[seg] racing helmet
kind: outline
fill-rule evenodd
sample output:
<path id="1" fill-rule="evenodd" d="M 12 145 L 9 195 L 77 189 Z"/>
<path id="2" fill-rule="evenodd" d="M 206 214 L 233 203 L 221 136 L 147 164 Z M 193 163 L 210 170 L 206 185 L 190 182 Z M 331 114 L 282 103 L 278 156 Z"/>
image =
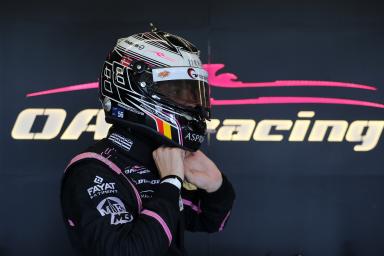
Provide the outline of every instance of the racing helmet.
<path id="1" fill-rule="evenodd" d="M 151 32 L 146 32 L 119 39 L 104 63 L 99 80 L 99 97 L 104 109 L 107 122 L 118 126 L 127 127 L 133 131 L 148 135 L 162 145 L 175 146 L 191 151 L 197 151 L 203 142 L 206 134 L 206 120 L 209 120 L 211 111 L 210 98 L 210 89 L 208 83 L 208 73 L 203 69 L 199 54 L 199 50 L 190 42 L 178 36 L 152 28 Z"/>

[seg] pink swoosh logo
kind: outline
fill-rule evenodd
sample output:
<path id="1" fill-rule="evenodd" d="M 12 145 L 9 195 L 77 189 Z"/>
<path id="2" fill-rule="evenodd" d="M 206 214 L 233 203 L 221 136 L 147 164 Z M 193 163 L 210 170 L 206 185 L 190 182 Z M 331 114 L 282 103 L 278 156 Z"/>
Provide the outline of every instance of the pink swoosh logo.
<path id="1" fill-rule="evenodd" d="M 63 87 L 52 89 L 41 91 L 36 92 L 27 94 L 26 97 L 32 97 L 45 95 L 61 93 L 69 92 L 74 91 L 84 90 L 93 89 L 97 89 L 98 87 L 98 82 L 91 82 L 89 83 L 74 85 Z"/>
<path id="2" fill-rule="evenodd" d="M 237 81 L 238 77 L 232 73 L 227 73 L 217 74 L 217 72 L 225 67 L 225 64 L 203 64 L 204 68 L 208 71 L 208 80 L 210 85 L 218 87 L 229 88 L 246 88 L 269 87 L 310 87 L 314 86 L 319 87 L 336 87 L 351 88 L 369 90 L 377 90 L 377 88 L 372 86 L 353 83 L 326 81 L 300 80 L 280 80 L 269 82 L 247 82 Z"/>
<path id="3" fill-rule="evenodd" d="M 168 60 L 172 62 L 176 62 L 174 61 L 176 60 L 166 55 L 165 53 L 157 51 L 149 50 L 147 50 L 147 52 L 151 52 L 158 56 L 158 57 Z"/>
<path id="4" fill-rule="evenodd" d="M 216 74 L 220 70 L 226 66 L 223 64 L 205 64 L 204 67 L 208 72 L 209 76 L 209 83 L 213 86 L 225 88 L 244 88 L 267 87 L 280 87 L 301 86 L 306 87 L 310 86 L 333 87 L 338 87 L 359 89 L 368 90 L 377 90 L 376 87 L 366 85 L 351 83 L 324 81 L 300 80 L 280 80 L 272 82 L 247 82 L 237 81 L 237 75 L 230 73 Z M 217 100 L 213 98 L 211 100 L 211 104 L 216 106 L 235 105 L 248 105 L 271 104 L 329 104 L 350 105 L 379 108 L 384 108 L 384 105 L 379 103 L 364 101 L 349 99 L 336 98 L 318 97 L 298 97 L 294 96 L 290 97 L 282 96 L 275 96 L 271 97 L 262 97 L 246 99 L 239 99 Z M 79 84 L 52 89 L 30 93 L 25 96 L 27 97 L 31 97 L 54 94 L 98 88 L 98 82 L 89 82 L 91 83 Z"/>

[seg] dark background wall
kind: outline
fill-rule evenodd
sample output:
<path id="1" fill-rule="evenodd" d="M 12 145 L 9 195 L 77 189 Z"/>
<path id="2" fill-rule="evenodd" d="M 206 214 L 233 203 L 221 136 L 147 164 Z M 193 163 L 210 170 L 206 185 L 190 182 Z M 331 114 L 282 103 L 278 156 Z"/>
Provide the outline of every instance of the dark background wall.
<path id="1" fill-rule="evenodd" d="M 96 89 L 30 98 L 24 97 L 27 93 L 69 85 L 96 81 L 105 55 L 118 38 L 149 29 L 148 23 L 152 20 L 159 28 L 191 39 L 201 50 L 204 63 L 222 63 L 226 65 L 222 72 L 236 73 L 239 79 L 246 82 L 284 80 L 322 80 L 359 83 L 378 87 L 377 91 L 353 89 L 315 87 L 226 89 L 215 87 L 211 94 L 216 99 L 256 98 L 262 96 L 307 96 L 345 98 L 384 104 L 384 6 L 378 1 L 209 1 L 96 1 L 90 2 L 72 1 L 50 2 L 22 1 L 2 2 L 0 10 L 0 84 L 1 88 L 0 209 L 0 255 L 73 255 L 61 219 L 59 199 L 60 178 L 67 161 L 77 152 L 94 141 L 91 133 L 85 133 L 76 141 L 62 141 L 59 136 L 51 140 L 15 140 L 10 136 L 18 114 L 26 108 L 62 108 L 68 111 L 63 130 L 80 110 L 87 108 L 99 108 Z M 252 140 L 243 142 L 221 141 L 211 134 L 210 144 L 205 146 L 209 155 L 231 179 L 237 191 L 237 200 L 227 230 L 218 234 L 187 234 L 187 246 L 193 255 L 294 255 L 301 252 L 305 255 L 343 255 L 384 255 L 384 194 L 383 145 L 381 137 L 376 148 L 366 152 L 355 152 L 351 142 L 288 142 L 286 138 L 280 142 L 261 142 Z M 315 120 L 384 120 L 384 109 L 369 107 L 328 104 L 275 104 L 268 105 L 214 106 L 214 117 L 222 121 L 226 119 L 283 119 L 296 120 L 298 111 L 316 111 Z M 37 131 L 42 129 L 44 120 L 32 127 Z M 289 132 L 278 132 L 287 136 Z"/>

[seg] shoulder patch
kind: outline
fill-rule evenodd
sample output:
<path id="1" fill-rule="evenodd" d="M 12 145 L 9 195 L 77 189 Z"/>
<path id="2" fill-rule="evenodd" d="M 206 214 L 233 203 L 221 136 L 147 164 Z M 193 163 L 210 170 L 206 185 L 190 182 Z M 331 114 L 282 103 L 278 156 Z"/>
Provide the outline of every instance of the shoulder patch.
<path id="1" fill-rule="evenodd" d="M 115 194 L 119 192 L 117 191 L 116 187 L 116 184 L 113 182 L 103 182 L 104 180 L 102 177 L 98 176 L 96 176 L 94 180 L 94 182 L 93 186 L 89 187 L 87 190 L 87 192 L 90 198 L 92 199 L 97 197 L 101 195 L 111 194 Z"/>
<path id="2" fill-rule="evenodd" d="M 122 224 L 133 221 L 133 216 L 131 213 L 127 212 L 125 207 L 123 203 L 119 198 L 115 197 L 108 197 L 99 202 L 98 206 L 97 204 L 97 209 L 101 215 L 102 216 L 110 215 L 110 224 L 115 225 Z"/>

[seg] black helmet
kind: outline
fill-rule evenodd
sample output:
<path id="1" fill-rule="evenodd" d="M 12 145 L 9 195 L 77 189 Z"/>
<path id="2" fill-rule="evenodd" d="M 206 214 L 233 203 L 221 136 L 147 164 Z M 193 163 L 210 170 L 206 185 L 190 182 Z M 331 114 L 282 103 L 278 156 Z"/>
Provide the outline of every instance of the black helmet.
<path id="1" fill-rule="evenodd" d="M 105 113 L 107 122 L 121 126 L 125 126 L 135 131 L 147 134 L 161 143 L 165 145 L 175 146 L 194 151 L 198 149 L 203 141 L 206 133 L 206 122 L 210 117 L 210 104 L 208 78 L 207 72 L 202 68 L 202 64 L 199 58 L 199 50 L 186 39 L 155 29 L 151 32 L 146 32 L 119 39 L 116 45 L 105 61 L 99 80 L 99 94 Z"/>

